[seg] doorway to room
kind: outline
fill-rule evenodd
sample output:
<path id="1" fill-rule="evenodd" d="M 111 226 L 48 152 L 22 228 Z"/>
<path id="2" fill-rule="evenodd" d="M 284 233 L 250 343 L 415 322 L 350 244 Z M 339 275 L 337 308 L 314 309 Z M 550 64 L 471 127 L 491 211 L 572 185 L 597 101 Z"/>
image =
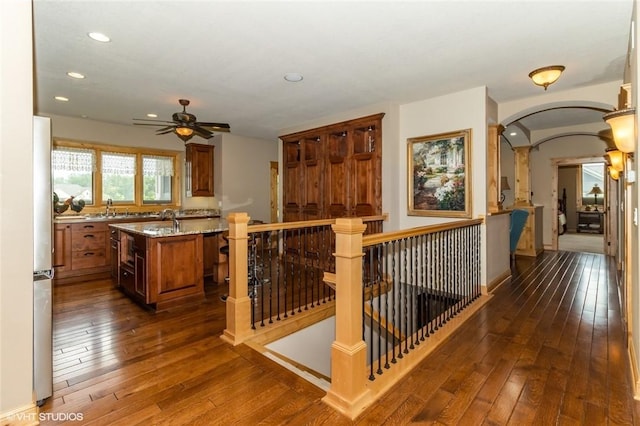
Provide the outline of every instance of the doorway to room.
<path id="1" fill-rule="evenodd" d="M 558 216 L 557 231 L 553 233 L 552 246 L 554 250 L 589 252 L 608 254 L 608 246 L 609 224 L 611 220 L 608 216 L 610 209 L 607 208 L 611 201 L 609 180 L 606 165 L 603 157 L 588 157 L 584 158 L 566 158 L 553 161 L 553 177 L 552 181 L 554 198 L 552 204 L 555 208 L 553 217 Z"/>

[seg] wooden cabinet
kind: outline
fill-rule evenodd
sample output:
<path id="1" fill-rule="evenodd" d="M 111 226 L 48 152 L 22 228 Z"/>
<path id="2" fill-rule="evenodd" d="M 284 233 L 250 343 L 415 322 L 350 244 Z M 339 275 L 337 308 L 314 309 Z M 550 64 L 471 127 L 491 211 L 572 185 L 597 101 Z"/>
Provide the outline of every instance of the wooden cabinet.
<path id="1" fill-rule="evenodd" d="M 186 196 L 206 196 L 210 197 L 214 196 L 214 171 L 213 167 L 214 161 L 214 147 L 210 145 L 198 144 L 192 143 L 186 145 Z"/>
<path id="2" fill-rule="evenodd" d="M 120 274 L 119 278 L 121 290 L 137 302 L 159 311 L 187 302 L 204 299 L 203 260 L 203 234 L 191 234 L 152 238 L 119 230 L 120 238 L 120 254 L 115 262 L 119 263 Z"/>
<path id="3" fill-rule="evenodd" d="M 308 220 L 350 216 L 361 216 L 381 214 L 381 157 L 382 141 L 381 122 L 384 115 L 383 113 L 283 136 L 283 192 L 284 221 Z"/>
<path id="4" fill-rule="evenodd" d="M 110 259 L 111 253 L 107 222 L 83 222 L 68 224 L 54 224 L 54 243 L 53 264 L 55 271 L 54 279 L 58 282 L 71 282 L 108 276 L 110 268 Z"/>
<path id="5" fill-rule="evenodd" d="M 599 211 L 578 211 L 577 214 L 577 229 L 576 229 L 578 233 L 597 233 L 602 234 L 604 231 L 604 213 Z"/>

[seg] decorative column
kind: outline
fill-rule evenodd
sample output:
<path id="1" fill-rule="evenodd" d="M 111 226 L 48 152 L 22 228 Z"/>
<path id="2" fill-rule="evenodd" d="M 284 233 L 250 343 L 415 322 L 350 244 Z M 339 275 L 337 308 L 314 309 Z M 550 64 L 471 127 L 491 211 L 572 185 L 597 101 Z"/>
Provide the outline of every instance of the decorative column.
<path id="1" fill-rule="evenodd" d="M 371 392 L 366 386 L 366 359 L 367 347 L 362 338 L 363 319 L 361 313 L 363 309 L 362 280 L 362 237 L 366 227 L 360 218 L 338 218 L 332 228 L 336 235 L 336 250 L 334 254 L 336 261 L 336 338 L 332 345 L 331 354 L 331 386 L 323 401 L 353 420 L 372 401 Z"/>
<path id="2" fill-rule="evenodd" d="M 229 226 L 229 292 L 226 302 L 226 327 L 221 338 L 235 346 L 241 343 L 252 334 L 251 325 L 251 301 L 248 294 L 248 266 L 247 262 L 248 250 L 248 239 L 247 228 L 250 217 L 245 213 L 230 213 L 227 219 Z"/>
<path id="3" fill-rule="evenodd" d="M 488 130 L 487 149 L 487 202 L 488 212 L 493 213 L 503 210 L 502 204 L 500 201 L 500 196 L 501 192 L 500 183 L 501 176 L 500 171 L 500 136 L 504 128 L 502 125 L 490 125 Z"/>
<path id="4" fill-rule="evenodd" d="M 525 146 L 521 147 L 514 147 L 515 159 L 515 199 L 514 206 L 532 206 L 531 197 L 530 166 L 529 166 L 530 146 Z"/>

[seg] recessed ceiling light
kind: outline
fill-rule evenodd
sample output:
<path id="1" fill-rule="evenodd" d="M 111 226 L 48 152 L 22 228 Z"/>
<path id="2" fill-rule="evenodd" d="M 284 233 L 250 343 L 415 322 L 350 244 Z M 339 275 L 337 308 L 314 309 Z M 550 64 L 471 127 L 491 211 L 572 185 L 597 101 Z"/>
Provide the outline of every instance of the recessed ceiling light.
<path id="1" fill-rule="evenodd" d="M 516 132 L 512 132 L 511 131 L 510 136 L 515 136 L 518 134 Z"/>
<path id="2" fill-rule="evenodd" d="M 92 33 L 88 33 L 88 36 L 94 40 L 97 41 L 107 43 L 105 42 L 110 42 L 110 38 L 104 34 L 96 32 L 90 32 Z"/>
<path id="3" fill-rule="evenodd" d="M 65 102 L 69 101 L 70 100 L 66 97 L 62 96 L 55 96 L 54 100 Z"/>
<path id="4" fill-rule="evenodd" d="M 77 72 L 67 72 L 67 75 L 72 78 L 79 79 L 83 79 L 86 77 L 82 74 Z"/>
<path id="5" fill-rule="evenodd" d="M 158 116 L 157 114 L 153 113 L 149 113 L 148 112 L 147 117 L 152 118 L 157 118 Z"/>
<path id="6" fill-rule="evenodd" d="M 303 76 L 299 73 L 288 73 L 284 75 L 284 79 L 289 82 L 298 82 L 303 80 Z"/>

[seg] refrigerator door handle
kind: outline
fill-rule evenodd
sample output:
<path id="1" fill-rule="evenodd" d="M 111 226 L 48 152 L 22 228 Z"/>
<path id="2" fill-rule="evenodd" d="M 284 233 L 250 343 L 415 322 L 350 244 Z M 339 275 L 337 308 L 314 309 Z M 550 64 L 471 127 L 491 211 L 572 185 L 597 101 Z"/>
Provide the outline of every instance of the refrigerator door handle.
<path id="1" fill-rule="evenodd" d="M 53 279 L 54 277 L 54 269 L 50 269 L 48 270 L 34 271 L 33 276 L 33 280 L 36 281 L 42 280 Z"/>

